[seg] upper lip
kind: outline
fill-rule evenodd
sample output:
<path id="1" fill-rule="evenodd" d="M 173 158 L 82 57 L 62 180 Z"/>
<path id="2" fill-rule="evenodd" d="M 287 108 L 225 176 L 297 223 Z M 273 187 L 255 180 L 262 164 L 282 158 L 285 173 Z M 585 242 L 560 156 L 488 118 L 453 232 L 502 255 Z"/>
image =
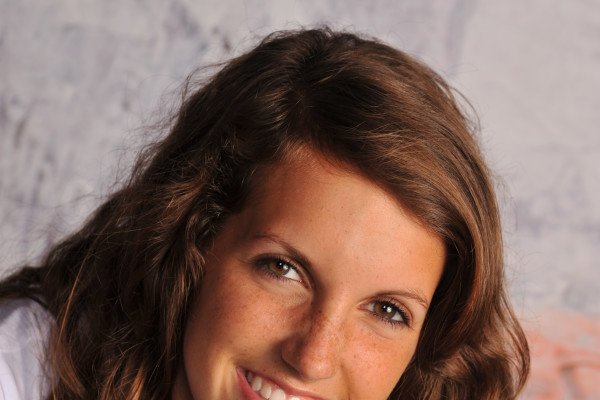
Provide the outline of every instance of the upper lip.
<path id="1" fill-rule="evenodd" d="M 287 395 L 291 395 L 303 398 L 314 400 L 327 400 L 309 391 L 295 388 L 284 382 L 267 374 L 260 372 L 255 372 L 257 371 L 247 369 L 243 372 L 251 372 L 253 375 L 257 375 L 273 382 L 278 386 L 285 391 Z"/>

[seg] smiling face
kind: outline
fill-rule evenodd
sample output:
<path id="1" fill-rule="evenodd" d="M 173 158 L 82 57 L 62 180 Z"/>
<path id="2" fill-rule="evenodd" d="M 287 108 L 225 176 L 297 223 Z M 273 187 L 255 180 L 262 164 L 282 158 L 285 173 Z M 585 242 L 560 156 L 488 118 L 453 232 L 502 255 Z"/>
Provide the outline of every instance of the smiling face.
<path id="1" fill-rule="evenodd" d="M 264 180 L 255 187 L 248 205 L 239 213 L 228 218 L 209 253 L 201 291 L 193 305 L 184 335 L 183 366 L 174 388 L 174 398 L 202 400 L 225 399 L 387 399 L 413 355 L 428 307 L 442 272 L 445 256 L 443 241 L 424 228 L 402 209 L 396 199 L 362 176 L 344 171 L 313 157 L 269 168 Z"/>

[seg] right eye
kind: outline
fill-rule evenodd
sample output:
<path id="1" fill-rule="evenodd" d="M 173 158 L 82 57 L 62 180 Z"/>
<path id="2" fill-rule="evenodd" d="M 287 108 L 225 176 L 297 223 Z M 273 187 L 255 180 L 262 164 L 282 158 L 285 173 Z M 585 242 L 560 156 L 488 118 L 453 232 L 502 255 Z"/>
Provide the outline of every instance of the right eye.
<path id="1" fill-rule="evenodd" d="M 302 278 L 299 273 L 298 270 L 292 263 L 280 258 L 270 258 L 259 261 L 258 265 L 268 274 L 273 277 L 277 279 L 288 279 L 300 282 L 302 282 Z"/>

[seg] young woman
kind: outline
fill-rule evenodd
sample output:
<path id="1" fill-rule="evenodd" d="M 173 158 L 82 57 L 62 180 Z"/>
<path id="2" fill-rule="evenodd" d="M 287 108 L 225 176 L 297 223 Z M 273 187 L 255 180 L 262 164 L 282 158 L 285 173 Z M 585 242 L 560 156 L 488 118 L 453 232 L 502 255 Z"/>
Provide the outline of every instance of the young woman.
<path id="1" fill-rule="evenodd" d="M 38 398 L 75 399 L 367 399 L 514 399 L 524 384 L 528 369 L 528 346 L 504 292 L 501 228 L 492 184 L 468 123 L 447 84 L 429 68 L 405 54 L 376 41 L 323 29 L 273 34 L 248 53 L 229 62 L 212 79 L 187 96 L 168 134 L 140 157 L 130 180 L 99 209 L 81 229 L 54 248 L 39 267 L 26 267 L 0 284 L 2 341 L 18 345 L 31 338 L 31 343 L 10 354 L 5 351 L 0 366 L 0 385 L 13 391 L 33 390 Z M 23 365 L 36 367 L 24 377 Z M 36 376 L 40 385 L 23 385 Z"/>

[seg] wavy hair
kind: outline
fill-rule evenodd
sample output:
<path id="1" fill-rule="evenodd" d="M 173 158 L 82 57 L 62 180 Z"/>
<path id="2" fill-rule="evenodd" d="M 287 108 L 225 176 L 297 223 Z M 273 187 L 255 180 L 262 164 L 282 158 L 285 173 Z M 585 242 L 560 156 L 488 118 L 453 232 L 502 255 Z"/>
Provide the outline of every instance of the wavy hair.
<path id="1" fill-rule="evenodd" d="M 28 296 L 42 303 L 56 319 L 49 340 L 48 360 L 52 382 L 51 399 L 168 399 L 182 355 L 182 337 L 190 303 L 201 286 L 205 251 L 228 216 L 241 210 L 263 167 L 287 158 L 303 145 L 352 166 L 397 196 L 401 204 L 446 243 L 447 257 L 443 275 L 432 300 L 415 354 L 389 399 L 514 399 L 525 383 L 529 362 L 527 343 L 505 293 L 500 219 L 492 182 L 473 135 L 475 129 L 457 103 L 454 92 L 441 77 L 419 61 L 375 40 L 324 28 L 271 34 L 250 52 L 232 60 L 197 90 L 188 82 L 184 100 L 166 136 L 142 153 L 129 180 L 97 210 L 83 227 L 54 248 L 39 267 L 26 267 L 0 285 L 0 298 Z"/>

